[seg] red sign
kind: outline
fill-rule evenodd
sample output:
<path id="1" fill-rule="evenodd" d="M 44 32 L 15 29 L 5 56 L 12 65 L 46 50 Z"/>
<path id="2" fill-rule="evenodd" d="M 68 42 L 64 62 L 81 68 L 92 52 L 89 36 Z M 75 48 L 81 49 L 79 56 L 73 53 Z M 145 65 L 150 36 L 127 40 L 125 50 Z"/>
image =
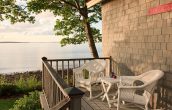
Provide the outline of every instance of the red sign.
<path id="1" fill-rule="evenodd" d="M 148 14 L 149 12 L 149 15 L 157 14 L 160 13 L 167 12 L 172 10 L 172 3 L 170 3 L 166 4 L 160 5 L 156 7 L 150 8 Z"/>

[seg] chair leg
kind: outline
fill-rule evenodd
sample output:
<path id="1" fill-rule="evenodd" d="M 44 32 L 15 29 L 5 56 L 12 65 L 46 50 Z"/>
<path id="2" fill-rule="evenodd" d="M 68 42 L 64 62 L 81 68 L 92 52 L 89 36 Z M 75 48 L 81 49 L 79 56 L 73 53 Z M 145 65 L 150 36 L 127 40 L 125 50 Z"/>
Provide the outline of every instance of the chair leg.
<path id="1" fill-rule="evenodd" d="M 90 98 L 91 100 L 93 95 L 92 94 L 92 90 L 90 86 Z"/>
<path id="2" fill-rule="evenodd" d="M 118 95 L 117 106 L 117 110 L 120 110 L 120 90 L 118 88 Z"/>
<path id="3" fill-rule="evenodd" d="M 145 105 L 145 110 L 150 110 L 148 108 L 148 104 Z"/>
<path id="4" fill-rule="evenodd" d="M 90 99 L 92 99 L 92 91 L 90 91 Z"/>
<path id="5" fill-rule="evenodd" d="M 117 110 L 120 110 L 120 100 L 118 98 L 117 105 Z"/>

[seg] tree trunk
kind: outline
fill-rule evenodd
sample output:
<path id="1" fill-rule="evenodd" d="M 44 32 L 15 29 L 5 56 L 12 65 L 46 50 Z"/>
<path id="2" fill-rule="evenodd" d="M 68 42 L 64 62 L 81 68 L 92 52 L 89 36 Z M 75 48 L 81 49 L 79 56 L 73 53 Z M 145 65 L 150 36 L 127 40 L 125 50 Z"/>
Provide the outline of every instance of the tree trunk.
<path id="1" fill-rule="evenodd" d="M 87 39 L 88 39 L 88 42 L 91 53 L 94 58 L 99 58 L 99 57 L 95 44 L 93 37 L 93 36 L 90 24 L 88 21 L 88 11 L 86 6 L 83 11 L 84 15 L 83 13 L 83 19 L 84 27 Z"/>

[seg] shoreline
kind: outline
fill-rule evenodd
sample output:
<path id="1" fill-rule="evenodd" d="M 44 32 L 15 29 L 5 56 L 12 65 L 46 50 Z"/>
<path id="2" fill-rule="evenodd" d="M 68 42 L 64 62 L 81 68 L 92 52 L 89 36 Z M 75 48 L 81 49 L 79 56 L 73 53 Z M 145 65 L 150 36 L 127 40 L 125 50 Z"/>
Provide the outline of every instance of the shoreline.
<path id="1" fill-rule="evenodd" d="M 39 81 L 43 80 L 42 79 L 42 71 L 40 70 L 36 70 L 38 71 L 33 71 L 19 72 L 14 72 L 10 74 L 0 74 L 0 78 L 6 78 L 4 79 L 8 82 L 6 83 L 12 83 L 16 80 L 19 80 L 21 76 L 25 79 L 26 79 L 30 76 L 35 76 L 35 78 Z"/>
<path id="2" fill-rule="evenodd" d="M 1 43 L 61 43 L 59 42 L 10 42 L 6 41 L 8 42 L 0 42 Z"/>
<path id="3" fill-rule="evenodd" d="M 22 70 L 24 71 L 12 72 L 0 72 L 0 75 L 11 75 L 20 74 L 18 73 L 22 74 L 26 74 L 31 72 L 35 73 L 34 72 L 42 71 L 38 69 L 36 70 L 30 70 L 26 71 Z"/>

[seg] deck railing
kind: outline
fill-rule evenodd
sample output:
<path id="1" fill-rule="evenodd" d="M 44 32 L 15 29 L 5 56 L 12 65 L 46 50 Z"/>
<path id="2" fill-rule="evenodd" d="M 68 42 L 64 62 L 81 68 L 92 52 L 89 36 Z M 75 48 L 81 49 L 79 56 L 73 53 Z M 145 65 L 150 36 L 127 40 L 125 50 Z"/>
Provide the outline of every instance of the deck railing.
<path id="1" fill-rule="evenodd" d="M 44 58 L 43 59 L 43 66 L 42 70 L 43 68 L 43 72 L 42 76 L 43 75 L 42 79 L 43 85 L 42 83 L 43 90 L 42 101 L 44 103 L 41 103 L 44 109 L 47 108 L 45 109 L 50 109 L 55 110 L 60 109 L 65 106 L 67 108 L 70 106 L 66 106 L 64 105 L 69 105 L 70 98 L 64 89 L 68 87 L 68 86 L 58 74 L 56 74 L 56 72 L 46 60 L 48 59 Z M 46 96 L 43 97 L 43 95 L 44 95 Z"/>
<path id="2" fill-rule="evenodd" d="M 73 68 L 77 68 L 81 66 L 85 63 L 91 60 L 98 59 L 102 60 L 106 60 L 107 63 L 106 74 L 108 74 L 108 75 L 113 71 L 112 68 L 111 69 L 113 63 L 111 61 L 111 57 L 104 57 L 100 58 L 85 58 L 69 59 L 48 59 L 47 61 L 53 68 L 62 78 L 63 79 L 64 79 L 67 84 L 71 86 L 75 86 L 75 76 L 73 74 Z"/>
<path id="3" fill-rule="evenodd" d="M 43 94 L 41 94 L 41 104 L 44 110 L 56 110 L 60 109 L 67 110 L 81 110 L 81 99 L 84 93 L 78 89 L 74 87 L 75 85 L 75 76 L 73 73 L 72 69 L 75 68 L 82 66 L 85 63 L 91 60 L 97 59 L 95 58 L 88 58 L 68 59 L 48 59 L 45 57 L 43 57 L 42 60 L 42 82 Z M 106 70 L 108 74 L 109 73 L 112 71 L 112 64 L 111 59 L 110 57 L 107 57 L 103 58 L 96 58 L 102 60 L 106 60 L 108 65 Z"/>

